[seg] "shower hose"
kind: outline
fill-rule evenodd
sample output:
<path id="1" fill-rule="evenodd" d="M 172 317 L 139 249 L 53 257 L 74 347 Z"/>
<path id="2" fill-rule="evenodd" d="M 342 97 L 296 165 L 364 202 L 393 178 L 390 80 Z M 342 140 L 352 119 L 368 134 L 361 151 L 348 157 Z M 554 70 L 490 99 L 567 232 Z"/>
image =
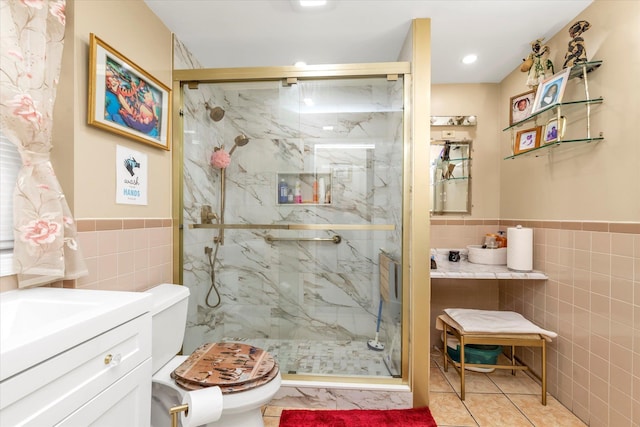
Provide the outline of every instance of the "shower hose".
<path id="1" fill-rule="evenodd" d="M 216 286 L 215 281 L 215 264 L 217 260 L 217 256 L 220 243 L 216 241 L 215 246 L 215 250 L 209 247 L 205 247 L 205 252 L 208 256 L 210 267 L 210 278 L 211 284 L 205 299 L 205 303 L 208 307 L 213 308 L 217 308 L 221 303 L 221 299 L 220 294 Z M 209 299 L 212 291 L 215 291 L 217 298 L 217 302 L 214 306 L 209 303 Z"/>

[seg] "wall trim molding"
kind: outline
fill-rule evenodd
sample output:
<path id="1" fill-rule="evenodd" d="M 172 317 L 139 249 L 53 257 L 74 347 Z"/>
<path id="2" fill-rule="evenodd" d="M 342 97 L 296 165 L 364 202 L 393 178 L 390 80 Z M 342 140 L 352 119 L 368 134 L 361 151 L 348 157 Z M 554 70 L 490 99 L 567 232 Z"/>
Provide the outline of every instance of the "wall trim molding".
<path id="1" fill-rule="evenodd" d="M 430 223 L 432 226 L 439 225 L 498 225 L 502 227 L 508 227 L 517 225 L 521 225 L 525 227 L 579 231 L 609 232 L 613 233 L 640 234 L 640 222 L 615 222 L 593 221 L 563 221 L 551 220 L 547 221 L 535 220 L 499 219 L 431 219 Z"/>
<path id="2" fill-rule="evenodd" d="M 170 218 L 122 218 L 120 219 L 114 218 L 112 219 L 84 219 L 76 220 L 77 228 L 77 232 L 107 231 L 116 230 L 126 230 L 151 228 L 172 227 L 174 221 Z"/>

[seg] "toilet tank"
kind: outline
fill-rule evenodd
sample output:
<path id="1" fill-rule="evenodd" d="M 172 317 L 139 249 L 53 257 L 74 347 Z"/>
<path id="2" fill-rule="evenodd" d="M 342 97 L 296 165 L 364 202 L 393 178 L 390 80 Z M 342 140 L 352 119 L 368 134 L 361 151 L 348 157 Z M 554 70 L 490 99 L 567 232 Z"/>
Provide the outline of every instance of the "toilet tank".
<path id="1" fill-rule="evenodd" d="M 175 356 L 180 351 L 183 341 L 185 331 L 187 311 L 188 305 L 189 289 L 185 286 L 170 284 L 162 284 L 145 291 L 152 295 L 152 372 L 155 373 Z"/>

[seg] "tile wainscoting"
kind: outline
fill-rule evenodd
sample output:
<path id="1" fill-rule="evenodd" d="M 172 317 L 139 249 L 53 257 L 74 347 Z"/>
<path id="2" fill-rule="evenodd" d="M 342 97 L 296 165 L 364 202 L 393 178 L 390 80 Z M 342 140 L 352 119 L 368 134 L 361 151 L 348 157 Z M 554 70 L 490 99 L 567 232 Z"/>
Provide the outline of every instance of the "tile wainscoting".
<path id="1" fill-rule="evenodd" d="M 517 311 L 542 327 L 558 332 L 559 336 L 548 348 L 548 392 L 590 426 L 625 426 L 640 425 L 640 223 L 593 222 L 583 221 L 473 220 L 461 220 L 433 219 L 431 223 L 431 247 L 463 247 L 480 242 L 485 233 L 490 233 L 520 224 L 534 229 L 534 269 L 544 271 L 550 279 L 538 281 L 512 280 L 499 280 L 499 309 Z M 524 349 L 519 356 L 530 366 L 539 366 L 539 352 Z"/>
<path id="2" fill-rule="evenodd" d="M 81 219 L 77 221 L 79 243 L 87 264 L 89 275 L 74 281 L 64 281 L 64 287 L 92 289 L 131 291 L 142 291 L 161 283 L 168 283 L 172 281 L 173 262 L 172 219 Z"/>

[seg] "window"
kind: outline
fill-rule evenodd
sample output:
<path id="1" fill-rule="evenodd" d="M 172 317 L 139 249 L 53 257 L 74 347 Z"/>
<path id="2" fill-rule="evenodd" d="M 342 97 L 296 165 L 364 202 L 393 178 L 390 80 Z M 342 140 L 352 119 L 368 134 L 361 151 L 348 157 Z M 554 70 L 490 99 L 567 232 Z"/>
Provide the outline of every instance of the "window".
<path id="1" fill-rule="evenodd" d="M 0 130 L 0 276 L 6 276 L 14 273 L 12 264 L 13 252 L 13 198 L 14 188 L 21 162 L 20 156 L 15 145 L 10 142 Z"/>

